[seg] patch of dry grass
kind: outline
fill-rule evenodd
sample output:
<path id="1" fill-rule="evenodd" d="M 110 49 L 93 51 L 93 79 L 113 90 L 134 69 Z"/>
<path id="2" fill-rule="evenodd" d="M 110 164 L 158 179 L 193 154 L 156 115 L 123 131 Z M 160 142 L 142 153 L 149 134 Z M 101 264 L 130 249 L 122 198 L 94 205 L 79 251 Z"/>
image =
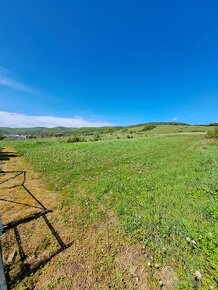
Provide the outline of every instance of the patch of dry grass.
<path id="1" fill-rule="evenodd" d="M 76 221 L 80 213 L 80 209 L 77 206 L 73 205 L 61 209 L 60 205 L 62 201 L 62 197 L 57 193 L 47 190 L 42 181 L 42 176 L 34 171 L 30 165 L 25 162 L 21 157 L 17 156 L 3 162 L 0 167 L 4 170 L 23 170 L 27 171 L 27 177 L 26 186 L 45 207 L 54 210 L 48 217 L 49 221 L 51 222 L 57 232 L 66 244 L 72 242 L 71 246 L 54 257 L 42 268 L 38 269 L 34 274 L 26 277 L 13 288 L 16 289 L 62 289 L 158 289 L 159 281 L 162 269 L 156 269 L 155 273 L 148 265 L 148 259 L 146 251 L 140 244 L 133 244 L 124 237 L 122 228 L 117 221 L 112 212 L 109 212 L 105 221 L 86 227 Z M 5 266 L 9 268 L 12 280 L 20 271 L 21 264 L 33 268 L 39 263 L 47 259 L 58 250 L 59 246 L 42 218 L 27 223 L 17 227 L 20 235 L 23 250 L 26 256 L 25 260 L 21 263 L 13 229 L 3 235 L 2 240 L 4 260 Z M 0 193 L 0 197 L 5 198 L 21 203 L 37 205 L 30 195 L 23 191 L 22 187 L 11 187 L 22 183 L 22 176 L 7 181 L 1 185 Z M 23 205 L 6 202 L 1 201 L 1 211 L 4 210 L 3 221 L 4 224 L 28 215 L 38 211 L 39 209 Z M 172 289 L 173 283 L 166 287 L 167 282 L 164 289 Z M 14 253 L 16 253 L 13 261 L 9 261 L 10 257 Z M 7 148 L 4 150 L 14 152 L 14 148 Z M 1 176 L 2 181 L 6 176 Z"/>

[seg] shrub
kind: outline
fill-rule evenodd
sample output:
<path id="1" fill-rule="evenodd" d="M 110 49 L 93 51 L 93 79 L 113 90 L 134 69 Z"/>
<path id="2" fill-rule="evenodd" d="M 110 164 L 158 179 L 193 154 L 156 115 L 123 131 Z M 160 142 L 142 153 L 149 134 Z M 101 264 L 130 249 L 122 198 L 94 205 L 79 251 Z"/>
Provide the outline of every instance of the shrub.
<path id="1" fill-rule="evenodd" d="M 127 135 L 128 140 L 129 139 L 132 139 L 134 137 L 131 135 Z"/>
<path id="2" fill-rule="evenodd" d="M 156 126 L 157 125 L 150 124 L 145 126 L 144 126 L 141 131 L 146 131 L 154 129 Z"/>
<path id="3" fill-rule="evenodd" d="M 85 139 L 82 137 L 80 137 L 76 135 L 75 136 L 68 138 L 67 143 L 72 143 L 81 142 L 85 142 Z"/>
<path id="4" fill-rule="evenodd" d="M 214 128 L 213 130 L 208 131 L 206 137 L 209 138 L 218 138 L 218 128 Z"/>
<path id="5" fill-rule="evenodd" d="M 101 139 L 100 135 L 96 135 L 93 140 L 93 141 L 97 141 L 101 140 Z"/>

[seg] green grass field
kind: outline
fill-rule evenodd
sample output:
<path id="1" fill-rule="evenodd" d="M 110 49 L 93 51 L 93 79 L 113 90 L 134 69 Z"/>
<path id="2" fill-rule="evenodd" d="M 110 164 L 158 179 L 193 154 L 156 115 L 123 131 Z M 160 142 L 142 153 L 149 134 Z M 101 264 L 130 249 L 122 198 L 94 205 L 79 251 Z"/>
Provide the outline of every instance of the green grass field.
<path id="1" fill-rule="evenodd" d="M 63 192 L 63 208 L 75 204 L 82 209 L 76 219 L 85 227 L 105 220 L 107 212 L 112 212 L 124 229 L 124 233 L 133 243 L 140 241 L 154 258 L 155 263 L 162 265 L 171 265 L 175 270 L 179 279 L 178 289 L 194 289 L 194 272 L 200 271 L 203 278 L 199 289 L 216 289 L 217 275 L 217 228 L 218 207 L 217 202 L 218 180 L 218 142 L 207 140 L 203 135 L 176 135 L 172 136 L 154 136 L 124 140 L 105 140 L 97 142 L 70 143 L 62 142 L 56 140 L 3 142 L 2 145 L 15 145 L 16 148 L 36 170 L 43 173 L 47 185 L 53 190 Z M 152 133 L 160 133 L 157 126 Z M 174 131 L 183 129 L 177 127 Z"/>

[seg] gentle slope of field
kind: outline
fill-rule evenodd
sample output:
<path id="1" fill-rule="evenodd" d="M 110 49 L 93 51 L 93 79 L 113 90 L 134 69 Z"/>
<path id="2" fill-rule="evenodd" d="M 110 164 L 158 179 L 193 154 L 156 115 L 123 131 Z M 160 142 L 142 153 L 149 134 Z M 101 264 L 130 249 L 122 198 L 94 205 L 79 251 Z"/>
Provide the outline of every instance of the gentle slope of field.
<path id="1" fill-rule="evenodd" d="M 125 228 L 126 236 L 134 242 L 139 241 L 145 246 L 154 258 L 156 263 L 162 265 L 171 265 L 177 273 L 179 280 L 178 288 L 189 289 L 194 283 L 194 273 L 198 270 L 203 274 L 202 289 L 206 289 L 210 286 L 215 287 L 216 259 L 216 234 L 215 229 L 217 218 L 217 206 L 216 199 L 218 184 L 217 174 L 218 170 L 218 147 L 216 142 L 211 142 L 200 136 L 168 136 L 164 137 L 152 137 L 141 139 L 92 142 L 73 144 L 61 143 L 57 141 L 39 141 L 17 142 L 16 147 L 35 168 L 45 176 L 45 180 L 50 188 L 63 193 L 63 210 L 71 204 L 77 205 L 80 210 L 75 219 L 85 227 L 104 219 L 107 212 L 112 212 Z M 187 237 L 191 239 L 190 243 L 186 241 Z"/>

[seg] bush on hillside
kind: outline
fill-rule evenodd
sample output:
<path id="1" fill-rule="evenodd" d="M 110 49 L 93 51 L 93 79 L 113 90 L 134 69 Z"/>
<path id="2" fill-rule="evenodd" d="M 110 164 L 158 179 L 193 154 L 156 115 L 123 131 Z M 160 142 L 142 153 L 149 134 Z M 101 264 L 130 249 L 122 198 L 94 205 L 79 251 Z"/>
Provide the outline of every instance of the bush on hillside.
<path id="1" fill-rule="evenodd" d="M 131 135 L 127 135 L 128 140 L 129 139 L 133 139 L 134 137 Z"/>
<path id="2" fill-rule="evenodd" d="M 209 138 L 218 138 L 218 128 L 214 128 L 213 130 L 208 131 L 206 137 Z"/>
<path id="3" fill-rule="evenodd" d="M 82 137 L 80 137 L 76 135 L 75 136 L 68 138 L 67 143 L 74 143 L 81 142 L 85 142 L 85 139 Z"/>
<path id="4" fill-rule="evenodd" d="M 101 140 L 101 139 L 100 135 L 96 135 L 93 140 L 93 141 L 97 141 Z"/>
<path id="5" fill-rule="evenodd" d="M 151 130 L 157 127 L 155 126 L 157 125 L 151 124 L 144 126 L 141 131 L 146 131 Z"/>

